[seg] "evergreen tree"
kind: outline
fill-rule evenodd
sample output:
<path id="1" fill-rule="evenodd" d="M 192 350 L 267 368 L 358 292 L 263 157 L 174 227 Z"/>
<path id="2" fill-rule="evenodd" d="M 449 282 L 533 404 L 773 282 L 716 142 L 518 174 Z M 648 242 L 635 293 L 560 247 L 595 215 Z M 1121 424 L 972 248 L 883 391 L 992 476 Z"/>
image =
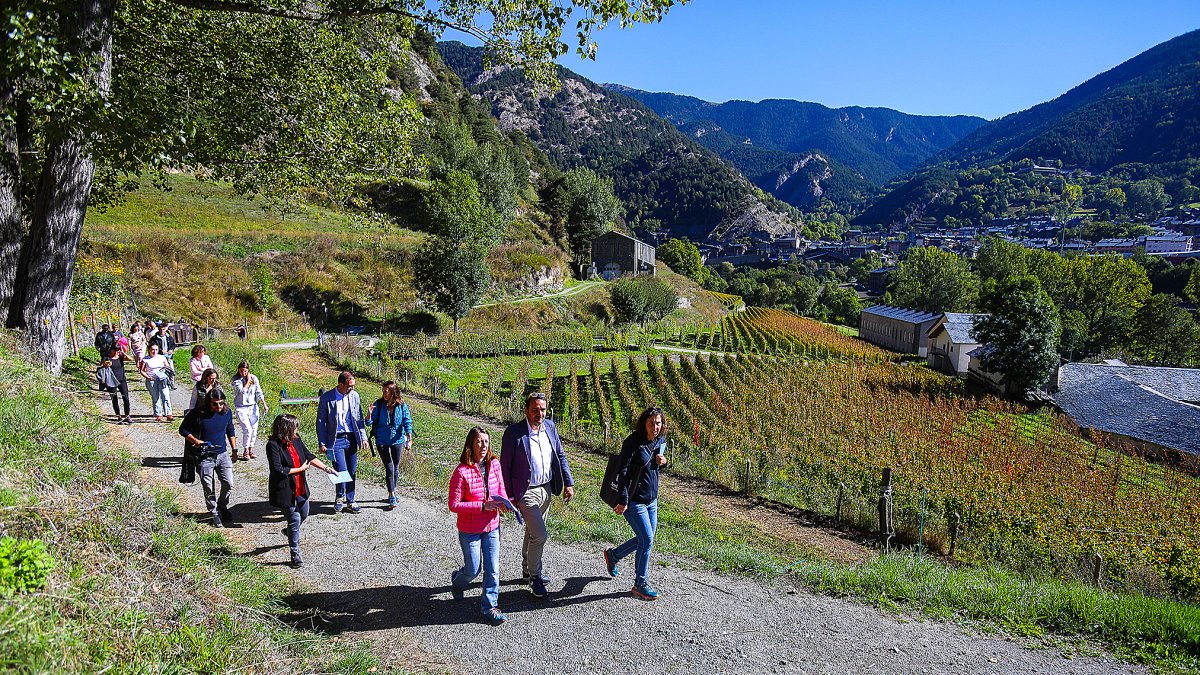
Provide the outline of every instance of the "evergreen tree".
<path id="1" fill-rule="evenodd" d="M 1033 275 L 1025 275 L 987 283 L 982 300 L 982 309 L 989 314 L 976 320 L 972 333 L 973 339 L 987 346 L 988 350 L 982 360 L 983 368 L 1001 374 L 1006 384 L 1020 391 L 1036 388 L 1046 381 L 1058 363 L 1057 347 L 1060 327 L 1055 305 Z"/>

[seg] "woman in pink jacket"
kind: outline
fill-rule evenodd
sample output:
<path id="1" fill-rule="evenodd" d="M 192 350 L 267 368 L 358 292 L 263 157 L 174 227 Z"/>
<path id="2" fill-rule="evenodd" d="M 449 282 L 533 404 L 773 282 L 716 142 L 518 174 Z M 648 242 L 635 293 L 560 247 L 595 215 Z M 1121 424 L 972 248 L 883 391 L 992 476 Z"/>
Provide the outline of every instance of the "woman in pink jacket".
<path id="1" fill-rule="evenodd" d="M 490 449 L 490 439 L 487 431 L 475 426 L 468 433 L 459 464 L 450 478 L 448 504 L 450 510 L 457 514 L 458 537 L 464 558 L 464 566 L 451 574 L 452 594 L 457 601 L 463 598 L 465 589 L 483 570 L 482 599 L 481 604 L 484 620 L 493 625 L 499 625 L 507 619 L 497 606 L 499 591 L 498 569 L 500 512 L 506 509 L 504 502 L 495 501 L 495 497 L 507 498 L 499 462 Z"/>

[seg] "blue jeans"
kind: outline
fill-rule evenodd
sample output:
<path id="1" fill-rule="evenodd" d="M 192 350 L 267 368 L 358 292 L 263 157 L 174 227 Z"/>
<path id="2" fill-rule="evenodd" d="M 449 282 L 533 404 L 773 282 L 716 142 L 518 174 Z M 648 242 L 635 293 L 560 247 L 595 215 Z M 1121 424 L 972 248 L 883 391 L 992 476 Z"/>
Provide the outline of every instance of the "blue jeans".
<path id="1" fill-rule="evenodd" d="M 299 544 L 300 538 L 300 526 L 307 519 L 310 509 L 308 495 L 301 497 L 294 497 L 294 504 L 281 509 L 287 523 L 288 539 L 292 555 L 297 558 L 300 554 Z"/>
<path id="2" fill-rule="evenodd" d="M 399 466 L 403 451 L 403 444 L 394 444 L 392 445 L 379 445 L 378 450 L 385 469 L 386 483 L 389 494 L 394 493 L 398 480 Z"/>
<path id="3" fill-rule="evenodd" d="M 345 498 L 349 503 L 355 503 L 355 482 L 359 444 L 357 436 L 353 434 L 347 437 L 337 437 L 333 446 L 326 449 L 326 456 L 333 468 L 339 471 L 347 471 L 352 479 L 346 483 L 340 483 L 335 486 L 337 499 Z"/>
<path id="4" fill-rule="evenodd" d="M 499 559 L 499 528 L 487 533 L 475 534 L 459 532 L 458 536 L 464 559 L 464 566 L 452 574 L 452 583 L 455 588 L 462 589 L 471 583 L 479 574 L 482 565 L 483 576 L 481 606 L 481 611 L 485 614 L 497 606 L 499 591 L 498 569 Z"/>
<path id="5" fill-rule="evenodd" d="M 610 556 L 614 563 L 635 551 L 635 584 L 644 586 L 647 582 L 649 559 L 657 526 L 657 500 L 649 504 L 633 503 L 629 504 L 623 515 L 633 530 L 635 537 L 610 550 Z"/>
<path id="6" fill-rule="evenodd" d="M 147 388 L 152 397 L 154 413 L 157 416 L 166 416 L 172 414 L 172 409 L 170 397 L 171 390 L 167 386 L 166 380 L 147 380 Z"/>

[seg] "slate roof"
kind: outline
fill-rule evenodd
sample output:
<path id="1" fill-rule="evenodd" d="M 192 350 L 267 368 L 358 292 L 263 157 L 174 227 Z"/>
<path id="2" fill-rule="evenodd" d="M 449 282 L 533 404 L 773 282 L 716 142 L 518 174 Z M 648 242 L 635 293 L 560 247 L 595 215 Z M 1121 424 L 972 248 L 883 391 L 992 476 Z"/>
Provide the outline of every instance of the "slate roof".
<path id="1" fill-rule="evenodd" d="M 1069 363 L 1062 366 L 1059 381 L 1059 390 L 1054 396 L 1055 402 L 1081 426 L 1124 435 L 1194 454 L 1200 454 L 1200 407 L 1183 402 L 1196 399 L 1200 392 L 1200 370 L 1117 365 Z"/>
<path id="2" fill-rule="evenodd" d="M 939 314 L 929 312 L 886 305 L 876 305 L 862 310 L 862 314 L 869 314 L 891 319 L 899 320 L 917 324 L 923 323 L 938 318 Z"/>
<path id="3" fill-rule="evenodd" d="M 929 337 L 933 337 L 942 329 L 947 331 L 953 343 L 960 344 L 978 344 L 977 340 L 971 337 L 971 331 L 977 318 L 984 316 L 984 314 L 950 313 L 944 313 L 945 321 L 935 325 L 929 330 Z"/>

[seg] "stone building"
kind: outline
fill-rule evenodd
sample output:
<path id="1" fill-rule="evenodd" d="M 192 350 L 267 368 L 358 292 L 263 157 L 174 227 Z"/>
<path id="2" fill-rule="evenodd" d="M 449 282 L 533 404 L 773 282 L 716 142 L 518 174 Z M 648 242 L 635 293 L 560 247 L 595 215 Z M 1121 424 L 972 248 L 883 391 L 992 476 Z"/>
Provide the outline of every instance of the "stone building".
<path id="1" fill-rule="evenodd" d="M 655 275 L 656 248 L 625 234 L 611 231 L 594 239 L 592 243 L 592 260 L 595 271 L 604 279 L 609 280 L 624 276 Z"/>
<path id="2" fill-rule="evenodd" d="M 913 354 L 923 357 L 927 354 L 927 331 L 940 318 L 940 314 L 884 305 L 876 305 L 863 310 L 860 316 L 860 338 L 877 345 L 897 352 Z"/>

